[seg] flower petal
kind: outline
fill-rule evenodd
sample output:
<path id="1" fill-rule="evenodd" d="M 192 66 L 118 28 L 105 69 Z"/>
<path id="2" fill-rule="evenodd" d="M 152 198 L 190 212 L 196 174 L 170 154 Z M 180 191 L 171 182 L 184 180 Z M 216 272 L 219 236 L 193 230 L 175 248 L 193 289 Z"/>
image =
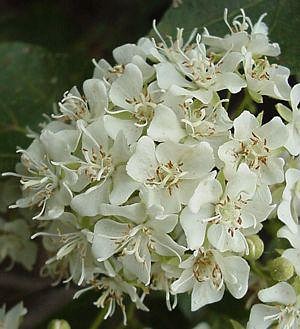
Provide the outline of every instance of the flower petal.
<path id="1" fill-rule="evenodd" d="M 108 203 L 109 193 L 111 185 L 111 181 L 107 180 L 99 185 L 94 186 L 90 188 L 85 192 L 81 194 L 76 195 L 72 200 L 70 205 L 72 209 L 82 216 L 93 216 L 97 215 L 101 213 L 100 207 L 102 203 Z"/>
<path id="2" fill-rule="evenodd" d="M 256 129 L 255 132 L 262 140 L 266 139 L 266 144 L 268 148 L 272 150 L 280 147 L 284 145 L 287 140 L 288 136 L 288 132 L 286 127 L 283 123 L 280 117 L 274 117 L 273 119 L 262 126 Z"/>
<path id="3" fill-rule="evenodd" d="M 119 205 L 125 203 L 132 194 L 135 191 L 139 189 L 140 183 L 139 183 L 134 180 L 127 174 L 125 165 L 121 165 L 123 166 L 118 166 L 114 173 L 112 177 L 112 190 L 110 194 L 109 199 L 112 204 Z"/>
<path id="4" fill-rule="evenodd" d="M 252 307 L 249 320 L 247 325 L 247 329 L 265 329 L 270 328 L 270 325 L 275 321 L 273 317 L 274 316 L 280 312 L 280 309 L 274 306 L 265 305 L 261 304 L 257 304 Z"/>
<path id="5" fill-rule="evenodd" d="M 271 287 L 259 291 L 258 293 L 258 297 L 262 302 L 267 303 L 277 303 L 285 305 L 294 304 L 296 301 L 297 297 L 295 292 L 291 285 L 285 282 L 279 282 Z"/>
<path id="6" fill-rule="evenodd" d="M 288 240 L 293 247 L 300 250 L 300 225 L 297 225 L 297 229 L 295 233 L 294 233 L 290 230 L 288 226 L 284 226 L 279 229 L 277 233 L 277 236 L 280 238 L 284 238 L 288 239 Z"/>
<path id="7" fill-rule="evenodd" d="M 257 176 L 252 172 L 250 170 L 247 164 L 243 163 L 241 163 L 237 170 L 236 174 L 228 181 L 227 188 L 227 192 L 228 196 L 232 199 L 237 199 L 240 197 L 243 199 L 247 198 L 248 199 L 252 197 L 255 191 L 257 182 Z"/>
<path id="8" fill-rule="evenodd" d="M 92 251 L 94 255 L 98 261 L 103 261 L 107 259 L 113 255 L 118 249 L 118 245 L 116 242 L 117 239 L 121 239 L 128 234 L 128 225 L 126 224 L 119 223 L 115 221 L 108 219 L 101 219 L 95 224 L 93 241 L 92 246 Z"/>
<path id="9" fill-rule="evenodd" d="M 194 276 L 192 270 L 188 269 L 187 269 L 185 270 L 184 270 L 179 278 L 171 284 L 171 289 L 174 294 L 183 293 L 189 291 L 193 288 L 194 278 Z"/>
<path id="10" fill-rule="evenodd" d="M 283 173 L 284 160 L 281 158 L 268 158 L 267 161 L 266 165 L 261 166 L 260 169 L 261 179 L 263 184 L 270 185 L 283 182 L 284 180 L 284 171 Z"/>
<path id="11" fill-rule="evenodd" d="M 93 118 L 96 118 L 101 116 L 104 115 L 105 111 L 108 107 L 108 97 L 106 88 L 104 84 L 100 79 L 94 79 L 89 79 L 83 82 L 83 89 L 84 93 L 89 105 L 89 108 L 91 112 Z"/>
<path id="12" fill-rule="evenodd" d="M 160 63 L 156 65 L 155 64 L 155 68 L 157 73 L 157 79 L 159 87 L 163 89 L 168 89 L 172 85 L 176 85 L 180 87 L 188 87 L 191 85 L 176 69 L 171 63 L 163 62 L 165 63 Z"/>
<path id="13" fill-rule="evenodd" d="M 191 298 L 191 311 L 195 311 L 204 306 L 213 303 L 220 301 L 223 297 L 225 289 L 223 285 L 221 289 L 218 289 L 220 290 L 215 289 L 209 281 L 200 282 L 196 281 L 193 288 Z"/>
<path id="14" fill-rule="evenodd" d="M 246 140 L 248 140 L 251 136 L 252 132 L 259 127 L 259 123 L 256 117 L 248 111 L 243 111 L 240 115 L 240 116 L 235 119 L 233 123 L 234 129 L 234 138 L 241 141 Z"/>
<path id="15" fill-rule="evenodd" d="M 112 83 L 109 95 L 112 102 L 116 105 L 128 110 L 132 110 L 133 106 L 130 102 L 135 98 L 139 96 L 142 91 L 143 84 L 143 80 L 142 73 L 136 65 L 130 63 L 126 65 L 125 69 L 122 75 L 119 77 Z"/>
<path id="16" fill-rule="evenodd" d="M 125 65 L 131 62 L 133 57 L 136 55 L 138 55 L 142 57 L 143 59 L 145 56 L 145 54 L 141 48 L 134 44 L 128 43 L 114 49 L 113 52 L 113 56 L 115 60 L 118 64 L 122 64 Z"/>
<path id="17" fill-rule="evenodd" d="M 213 215 L 214 207 L 213 205 L 206 204 L 201 208 L 199 212 L 195 213 L 191 212 L 188 207 L 184 208 L 180 216 L 180 224 L 184 231 L 189 249 L 194 250 L 198 250 L 203 244 L 205 237 L 207 222 L 202 220 L 207 219 Z"/>
<path id="18" fill-rule="evenodd" d="M 194 192 L 188 204 L 189 209 L 194 213 L 198 213 L 199 209 L 204 205 L 208 203 L 217 203 L 222 194 L 223 193 L 221 184 L 215 179 L 214 175 L 211 174 L 206 178 L 200 181 L 200 182 Z"/>
<path id="19" fill-rule="evenodd" d="M 250 268 L 247 262 L 241 257 L 237 256 L 233 256 L 223 257 L 218 254 L 217 260 L 222 272 L 224 279 L 226 283 L 226 287 L 235 298 L 242 298 L 246 293 L 248 289 L 248 284 Z"/>
<path id="20" fill-rule="evenodd" d="M 105 115 L 103 119 L 104 123 L 105 130 L 106 130 L 108 134 L 112 139 L 116 139 L 117 136 L 120 131 L 122 131 L 126 138 L 128 144 L 131 144 L 137 141 L 137 140 L 140 136 L 142 132 L 142 127 L 137 127 L 134 123 L 134 121 L 130 120 L 121 119 L 110 115 Z"/>
<path id="21" fill-rule="evenodd" d="M 299 277 L 300 275 L 300 249 L 289 248 L 291 249 L 287 249 L 283 252 L 282 257 L 286 258 L 288 260 L 293 264 L 295 271 Z"/>
<path id="22" fill-rule="evenodd" d="M 150 137 L 144 136 L 141 137 L 136 146 L 136 149 L 134 153 L 127 163 L 126 168 L 128 175 L 138 182 L 145 182 L 149 178 L 155 177 L 155 171 L 158 164 L 155 155 L 155 145 L 153 141 Z"/>
<path id="23" fill-rule="evenodd" d="M 154 116 L 149 127 L 147 132 L 150 137 L 154 140 L 160 142 L 168 140 L 172 141 L 177 142 L 186 135 L 185 130 L 181 126 L 179 121 L 175 114 L 170 108 L 162 104 L 157 106 L 155 110 Z"/>
<path id="24" fill-rule="evenodd" d="M 293 111 L 296 111 L 298 107 L 300 100 L 300 83 L 297 83 L 292 89 L 290 95 L 290 100 Z"/>

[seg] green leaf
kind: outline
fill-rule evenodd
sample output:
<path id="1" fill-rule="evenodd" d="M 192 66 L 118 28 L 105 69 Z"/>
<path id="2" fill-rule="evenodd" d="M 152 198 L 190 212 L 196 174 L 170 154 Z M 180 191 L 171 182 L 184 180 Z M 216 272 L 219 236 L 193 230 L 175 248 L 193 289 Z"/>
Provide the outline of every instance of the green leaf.
<path id="1" fill-rule="evenodd" d="M 0 108 L 0 171 L 12 170 L 15 163 L 18 158 L 15 152 L 16 146 L 25 147 L 29 144 L 30 140 L 25 137 L 26 127 L 28 126 L 33 129 L 37 129 L 38 123 L 43 121 L 42 113 L 51 113 L 53 109 L 53 104 L 59 100 L 65 90 L 71 88 L 74 82 L 80 83 L 85 71 L 85 66 L 77 66 L 75 62 L 65 55 L 59 54 L 54 54 L 41 47 L 35 46 L 29 44 L 16 42 L 0 44 L 0 93 L 1 97 Z"/>
<path id="2" fill-rule="evenodd" d="M 212 0 L 183 0 L 183 3 L 177 8 L 172 7 L 166 12 L 157 28 L 163 33 L 174 36 L 176 33 L 176 27 L 184 27 L 186 38 L 196 26 L 201 34 L 205 26 L 210 33 L 221 37 L 229 32 L 223 20 L 224 7 L 227 7 L 229 11 L 228 18 L 229 22 L 235 16 L 239 14 L 239 9 L 243 8 L 252 21 L 256 22 L 261 14 L 267 12 L 268 14 L 264 20 L 269 27 L 270 37 L 271 41 L 280 43 L 282 53 L 279 59 L 281 64 L 289 67 L 294 75 L 300 72 L 300 64 L 299 57 L 300 49 L 298 39 L 299 35 L 300 17 L 297 13 L 300 13 L 300 2 L 296 0 L 230 0 L 226 1 Z"/>

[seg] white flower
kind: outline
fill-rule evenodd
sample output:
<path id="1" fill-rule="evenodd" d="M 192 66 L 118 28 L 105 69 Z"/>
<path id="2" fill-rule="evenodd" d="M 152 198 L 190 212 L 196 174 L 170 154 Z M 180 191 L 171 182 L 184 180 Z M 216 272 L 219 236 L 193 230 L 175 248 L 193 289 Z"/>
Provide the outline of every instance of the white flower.
<path id="1" fill-rule="evenodd" d="M 298 275 L 300 275 L 300 225 L 297 225 L 296 228 L 295 232 L 291 231 L 288 226 L 284 226 L 278 230 L 277 235 L 280 238 L 285 238 L 289 241 L 293 248 L 290 248 L 283 251 L 282 256 L 288 260 L 292 263 L 297 274 Z"/>
<path id="2" fill-rule="evenodd" d="M 173 258 L 168 257 L 168 259 L 164 261 L 161 259 L 153 264 L 151 268 L 151 279 L 150 288 L 153 290 L 159 290 L 165 292 L 166 302 L 167 307 L 170 312 L 177 306 L 177 296 L 175 293 L 172 304 L 171 301 L 171 295 L 173 295 L 170 290 L 170 286 L 172 282 L 174 277 L 179 277 L 181 273 L 181 269 L 178 268 L 178 258 L 172 257 Z"/>
<path id="3" fill-rule="evenodd" d="M 196 98 L 205 103 L 209 103 L 216 91 L 227 89 L 232 93 L 237 93 L 246 86 L 246 83 L 239 74 L 234 72 L 239 64 L 242 60 L 241 54 L 233 52 L 225 55 L 222 59 L 216 62 L 211 58 L 207 57 L 204 44 L 200 43 L 200 35 L 198 35 L 196 44 L 186 50 L 182 55 L 182 61 L 179 61 L 174 64 L 167 62 L 160 63 L 155 66 L 157 74 L 157 81 L 160 88 L 164 89 L 173 88 L 173 92 L 181 93 L 185 93 Z"/>
<path id="4" fill-rule="evenodd" d="M 117 64 L 112 67 L 105 59 L 101 59 L 98 63 L 94 60 L 93 61 L 95 68 L 94 73 L 94 77 L 103 80 L 108 89 L 112 82 L 121 75 L 123 74 L 125 65 L 132 63 L 139 67 L 139 68 L 142 73 L 144 81 L 148 80 L 152 77 L 155 72 L 154 68 L 147 63 L 146 59 L 148 59 L 156 61 L 156 58 L 161 58 L 154 45 L 152 41 L 148 38 L 141 38 L 137 44 L 126 44 L 118 47 L 113 50 L 113 56 Z"/>
<path id="5" fill-rule="evenodd" d="M 19 168 L 20 173 L 16 174 L 12 173 L 4 173 L 5 176 L 10 175 L 19 177 L 24 191 L 24 197 L 16 201 L 16 205 L 11 205 L 10 208 L 25 208 L 35 206 L 40 208 L 39 213 L 32 218 L 36 218 L 50 219 L 59 217 L 63 212 L 65 206 L 70 204 L 72 193 L 68 185 L 74 184 L 74 175 L 69 175 L 68 171 L 64 172 L 63 168 L 55 162 L 57 161 L 71 161 L 76 158 L 70 154 L 75 150 L 78 140 L 79 132 L 71 129 L 55 132 L 48 130 L 44 130 L 39 139 L 35 139 L 26 151 L 21 149 L 18 152 L 22 154 L 21 159 L 22 164 Z"/>
<path id="6" fill-rule="evenodd" d="M 35 262 L 37 253 L 37 247 L 35 243 L 30 240 L 30 235 L 29 226 L 27 222 L 22 219 L 18 219 L 6 221 L 0 217 L 0 246 L 1 244 L 0 253 L 0 263 L 7 257 L 9 257 L 11 261 L 11 268 L 15 262 L 21 263 L 27 270 L 31 270 Z"/>
<path id="7" fill-rule="evenodd" d="M 159 51 L 154 39 L 150 39 L 146 37 L 143 37 L 138 40 L 137 44 L 151 62 L 156 63 L 162 61 L 166 60 L 165 59 L 163 55 L 159 53 Z M 153 24 L 154 30 L 157 30 L 155 25 L 156 25 L 155 21 L 154 19 Z"/>
<path id="8" fill-rule="evenodd" d="M 262 329 L 271 328 L 272 324 L 277 324 L 277 328 L 282 329 L 298 329 L 300 324 L 300 307 L 299 296 L 297 296 L 292 286 L 285 282 L 280 282 L 269 288 L 259 291 L 258 298 L 265 303 L 271 303 L 271 305 L 257 304 L 252 307 L 249 321 L 247 325 L 247 329 Z"/>
<path id="9" fill-rule="evenodd" d="M 156 147 L 152 139 L 144 135 L 138 142 L 134 153 L 128 162 L 126 168 L 129 175 L 143 186 L 146 187 L 156 200 L 157 204 L 161 204 L 168 213 L 177 212 L 181 209 L 181 204 L 187 204 L 200 180 L 207 176 L 214 165 L 213 151 L 208 143 L 202 142 L 196 145 L 185 145 L 168 141 L 160 144 Z"/>
<path id="10" fill-rule="evenodd" d="M 6 311 L 5 305 L 0 308 L 0 328 L 7 329 L 18 329 L 22 321 L 22 318 L 27 314 L 27 310 L 28 309 L 24 308 L 22 301 L 12 308 L 7 312 Z"/>
<path id="11" fill-rule="evenodd" d="M 278 218 L 289 227 L 291 231 L 296 232 L 298 223 L 298 218 L 300 214 L 300 170 L 293 168 L 291 168 L 286 171 L 285 175 L 285 179 L 286 185 L 283 191 L 282 198 L 277 210 Z"/>
<path id="12" fill-rule="evenodd" d="M 251 53 L 248 52 L 244 53 L 244 68 L 245 76 L 247 83 L 247 89 L 250 94 L 255 101 L 262 103 L 263 101 L 262 95 L 265 95 L 277 99 L 288 100 L 289 98 L 291 87 L 289 86 L 288 79 L 290 74 L 290 70 L 283 66 L 275 64 L 270 64 L 268 60 L 265 58 L 254 59 Z"/>
<path id="13" fill-rule="evenodd" d="M 94 78 L 101 80 L 104 82 L 107 88 L 110 88 L 112 82 L 124 72 L 124 65 L 120 64 L 116 64 L 116 65 L 112 67 L 105 59 L 100 59 L 97 63 L 97 61 L 93 59 L 93 63 L 95 66 L 93 77 Z"/>
<path id="14" fill-rule="evenodd" d="M 183 36 L 184 28 L 177 28 L 177 32 L 175 40 L 168 36 L 168 44 L 162 36 L 157 28 L 155 19 L 153 22 L 153 29 L 159 39 L 159 43 L 156 43 L 155 39 L 152 39 L 152 46 L 149 44 L 147 44 L 147 52 L 151 54 L 153 62 L 170 62 L 175 64 L 184 61 L 184 54 L 187 49 L 194 46 L 193 41 L 197 32 L 197 28 L 193 29 L 186 42 L 184 42 Z M 153 45 L 156 51 L 155 53 L 152 47 Z M 144 42 L 144 49 L 146 44 Z"/>
<path id="15" fill-rule="evenodd" d="M 227 251 L 231 251 L 248 254 L 248 245 L 245 236 L 257 233 L 263 227 L 260 223 L 266 219 L 272 210 L 271 201 L 271 194 L 267 186 L 262 186 L 256 187 L 257 179 L 254 173 L 250 171 L 246 164 L 241 164 L 238 169 L 235 176 L 229 181 L 224 192 L 220 183 L 212 177 L 202 181 L 197 188 L 187 207 L 182 212 L 180 216 L 180 222 L 186 236 L 189 249 L 196 250 L 202 246 L 207 233 L 208 240 L 214 247 L 222 252 Z"/>
<path id="16" fill-rule="evenodd" d="M 234 175 L 240 163 L 244 162 L 248 165 L 250 169 L 258 175 L 260 181 L 264 184 L 270 185 L 284 181 L 283 166 L 285 161 L 281 158 L 277 157 L 275 151 L 283 146 L 288 136 L 287 128 L 284 125 L 279 117 L 276 117 L 267 123 L 261 126 L 257 118 L 248 111 L 243 111 L 241 115 L 235 119 L 233 124 L 234 128 L 234 134 L 232 140 L 227 142 L 220 147 L 218 153 L 220 158 L 224 163 L 224 173 L 226 178 L 229 179 Z"/>
<path id="17" fill-rule="evenodd" d="M 171 286 L 173 293 L 180 293 L 192 291 L 191 298 L 191 310 L 195 311 L 208 304 L 216 302 L 222 299 L 226 287 L 235 298 L 242 298 L 245 294 L 248 288 L 249 266 L 243 258 L 236 256 L 224 256 L 218 251 L 211 249 L 200 249 L 198 253 L 197 252 L 179 265 L 184 269 L 179 279 L 174 282 Z"/>
<path id="18" fill-rule="evenodd" d="M 143 298 L 139 297 L 137 293 L 137 289 L 130 283 L 123 280 L 120 276 L 117 275 L 113 277 L 108 277 L 104 276 L 101 278 L 93 281 L 92 285 L 77 292 L 74 296 L 75 300 L 83 293 L 90 290 L 94 289 L 102 292 L 101 296 L 93 303 L 98 307 L 104 308 L 108 305 L 107 311 L 104 317 L 106 319 L 114 314 L 117 305 L 120 307 L 123 315 L 123 322 L 126 327 L 127 319 L 125 307 L 124 300 L 125 295 L 129 295 L 131 302 L 135 303 L 137 308 L 148 312 L 148 308 L 143 304 Z"/>
<path id="19" fill-rule="evenodd" d="M 130 63 L 125 66 L 124 73 L 113 82 L 109 94 L 111 101 L 125 112 L 129 112 L 135 120 L 138 127 L 142 127 L 147 126 L 152 119 L 156 107 L 159 102 L 160 90 L 157 86 L 157 82 L 153 82 L 147 87 L 143 89 L 143 78 L 142 73 L 138 67 L 134 64 Z M 114 109 L 110 113 L 114 114 Z M 116 110 L 115 113 L 121 112 Z"/>
<path id="20" fill-rule="evenodd" d="M 145 40 L 140 40 L 137 45 L 133 44 L 126 44 L 118 47 L 113 50 L 113 56 L 117 63 L 124 65 L 124 66 L 130 63 L 135 64 L 139 68 L 142 73 L 144 81 L 150 80 L 154 74 L 155 70 L 153 66 L 149 65 L 146 61 L 147 57 L 148 57 L 143 46 L 145 44 Z M 148 38 L 148 42 L 152 42 L 149 40 Z M 147 38 L 142 38 L 145 39 Z"/>
<path id="21" fill-rule="evenodd" d="M 96 261 L 91 252 L 91 246 L 92 232 L 86 229 L 81 229 L 77 217 L 70 213 L 64 213 L 55 222 L 54 220 L 46 231 L 36 233 L 32 237 L 32 239 L 38 236 L 43 236 L 44 247 L 50 252 L 56 255 L 46 260 L 46 266 L 50 268 L 53 266 L 57 267 L 59 263 L 65 264 L 67 268 L 67 272 L 55 273 L 60 277 L 57 279 L 64 278 L 64 283 L 68 282 L 72 280 L 79 285 L 87 282 L 93 278 L 94 274 L 97 270 Z"/>
<path id="22" fill-rule="evenodd" d="M 83 88 L 85 97 L 82 97 L 76 87 L 74 87 L 69 91 L 65 93 L 63 99 L 58 103 L 61 114 L 52 115 L 53 118 L 66 121 L 76 121 L 82 119 L 87 122 L 90 122 L 102 116 L 103 116 L 105 110 L 108 106 L 108 98 L 105 85 L 101 80 L 97 79 L 89 79 L 83 82 Z"/>
<path id="23" fill-rule="evenodd" d="M 175 142 L 184 141 L 190 144 L 196 144 L 200 141 L 207 141 L 213 149 L 217 166 L 220 164 L 217 153 L 219 146 L 228 141 L 230 135 L 229 130 L 232 126 L 232 122 L 229 118 L 227 113 L 218 97 L 209 104 L 204 104 L 196 99 L 189 98 L 185 96 L 174 95 L 170 89 L 164 98 L 164 103 L 168 106 L 159 105 L 156 110 L 153 118 L 148 129 L 147 134 L 154 140 L 160 142 L 170 140 Z"/>
<path id="24" fill-rule="evenodd" d="M 126 172 L 125 166 L 131 154 L 125 138 L 121 130 L 113 143 L 109 138 L 103 127 L 102 121 L 96 121 L 85 128 L 82 124 L 80 128 L 82 131 L 82 160 L 78 158 L 76 162 L 78 167 L 76 170 L 78 177 L 77 183 L 70 188 L 75 191 L 80 192 L 91 183 L 95 183 L 82 193 L 76 195 L 71 202 L 71 207 L 78 213 L 83 216 L 94 216 L 99 214 L 98 206 L 102 203 L 106 203 L 110 201 L 113 204 L 121 204 L 127 201 L 131 194 L 138 188 L 139 184 L 132 179 Z"/>
<path id="25" fill-rule="evenodd" d="M 280 103 L 276 105 L 276 107 L 280 115 L 288 122 L 287 126 L 289 133 L 289 137 L 285 144 L 285 146 L 289 152 L 293 155 L 299 155 L 300 151 L 300 109 L 298 108 L 300 100 L 300 84 L 296 84 L 292 89 L 290 95 L 290 102 L 292 111 L 287 107 Z"/>
<path id="26" fill-rule="evenodd" d="M 263 55 L 268 56 L 278 56 L 280 53 L 280 49 L 278 43 L 270 43 L 268 37 L 268 26 L 262 21 L 266 14 L 261 15 L 258 21 L 253 25 L 250 18 L 246 16 L 244 11 L 242 8 L 240 14 L 233 18 L 231 27 L 228 21 L 228 10 L 225 8 L 224 15 L 224 20 L 231 33 L 223 38 L 210 35 L 206 28 L 203 37 L 203 42 L 211 47 L 211 51 L 241 51 L 242 47 L 246 48 L 248 52 L 251 52 L 255 57 Z M 248 32 L 250 26 L 250 34 Z"/>
<path id="27" fill-rule="evenodd" d="M 130 63 L 125 66 L 124 72 L 113 82 L 109 93 L 113 106 L 111 109 L 105 112 L 110 113 L 104 116 L 104 125 L 107 132 L 111 138 L 115 139 L 118 133 L 122 130 L 129 144 L 133 143 L 139 138 L 143 131 L 143 128 L 149 125 L 157 108 L 161 102 L 162 92 L 155 81 L 144 87 L 143 77 L 139 67 L 131 63 Z"/>
<path id="28" fill-rule="evenodd" d="M 151 262 L 151 253 L 153 252 L 163 256 L 180 256 L 184 252 L 185 248 L 179 245 L 168 235 L 174 228 L 177 223 L 178 215 L 169 215 L 162 219 L 156 218 L 155 214 L 148 212 L 143 204 L 136 204 L 121 206 L 111 206 L 113 205 L 102 206 L 102 214 L 109 217 L 100 219 L 95 225 L 92 249 L 94 254 L 98 261 L 103 261 L 108 259 L 112 256 L 119 253 L 125 270 L 136 277 L 146 285 L 150 284 Z M 116 220 L 120 215 L 127 220 Z"/>

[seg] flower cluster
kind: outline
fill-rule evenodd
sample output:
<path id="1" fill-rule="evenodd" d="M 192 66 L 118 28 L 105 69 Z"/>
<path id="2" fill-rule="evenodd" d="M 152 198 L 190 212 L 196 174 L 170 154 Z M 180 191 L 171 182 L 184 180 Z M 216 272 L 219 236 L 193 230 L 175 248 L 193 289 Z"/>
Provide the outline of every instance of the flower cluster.
<path id="1" fill-rule="evenodd" d="M 268 40 L 268 29 L 262 17 L 254 25 L 243 11 L 229 23 L 226 9 L 224 19 L 230 33 L 223 38 L 213 36 L 205 29 L 203 35 L 193 31 L 187 41 L 183 41 L 183 29 L 177 29 L 176 39 L 165 40 L 154 25 L 158 40 L 143 37 L 135 44 L 126 44 L 115 49 L 113 55 L 116 63 L 113 67 L 105 59 L 95 62 L 94 76 L 83 83 L 82 92 L 75 87 L 64 94 L 54 113 L 26 150 L 20 149 L 21 161 L 15 172 L 6 174 L 19 177 L 24 194 L 12 207 L 36 209 L 34 219 L 39 221 L 41 230 L 35 236 L 43 236 L 43 242 L 50 255 L 44 269 L 49 274 L 65 282 L 73 281 L 84 288 L 75 295 L 91 289 L 99 291 L 101 297 L 94 303 L 100 307 L 107 306 L 106 317 L 112 315 L 117 305 L 121 308 L 126 319 L 124 300 L 126 294 L 139 309 L 146 310 L 145 297 L 152 290 L 164 290 L 169 310 L 176 306 L 177 294 L 191 293 L 191 310 L 195 311 L 204 306 L 221 300 L 226 290 L 237 299 L 244 297 L 248 290 L 249 275 L 254 261 L 262 255 L 263 241 L 257 236 L 267 221 L 282 221 L 285 225 L 278 232 L 278 237 L 288 239 L 293 247 L 282 252 L 280 258 L 294 265 L 296 273 L 300 274 L 299 216 L 300 211 L 300 112 L 298 105 L 300 98 L 300 83 L 292 88 L 288 82 L 290 70 L 273 62 L 280 53 L 279 45 Z M 262 302 L 275 303 L 275 306 L 256 305 L 252 308 L 248 328 L 266 328 L 276 320 L 281 328 L 299 328 L 299 296 L 288 282 L 280 282 L 259 292 L 258 297 Z M 267 97 L 276 98 L 279 115 L 266 122 L 262 113 L 253 113 L 253 107 L 237 107 L 236 100 L 248 98 L 248 103 L 263 103 Z"/>

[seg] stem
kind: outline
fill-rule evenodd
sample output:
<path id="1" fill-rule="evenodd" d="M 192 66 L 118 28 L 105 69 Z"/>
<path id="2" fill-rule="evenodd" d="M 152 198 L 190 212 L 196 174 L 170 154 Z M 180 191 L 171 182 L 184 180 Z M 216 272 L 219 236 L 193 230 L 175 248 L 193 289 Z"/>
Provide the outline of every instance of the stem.
<path id="1" fill-rule="evenodd" d="M 233 113 L 235 118 L 239 116 L 245 109 L 250 111 L 251 113 L 255 114 L 257 111 L 257 109 L 254 102 L 248 92 L 245 90 L 243 99 L 237 108 Z"/>
<path id="2" fill-rule="evenodd" d="M 99 329 L 99 327 L 103 321 L 104 319 L 104 317 L 107 311 L 107 309 L 105 306 L 99 313 L 94 320 L 90 326 L 89 329 Z"/>
<path id="3" fill-rule="evenodd" d="M 261 279 L 262 279 L 263 284 L 266 286 L 269 281 L 269 278 L 268 278 L 264 268 L 257 263 L 259 262 L 254 261 L 250 261 L 251 270 Z"/>

